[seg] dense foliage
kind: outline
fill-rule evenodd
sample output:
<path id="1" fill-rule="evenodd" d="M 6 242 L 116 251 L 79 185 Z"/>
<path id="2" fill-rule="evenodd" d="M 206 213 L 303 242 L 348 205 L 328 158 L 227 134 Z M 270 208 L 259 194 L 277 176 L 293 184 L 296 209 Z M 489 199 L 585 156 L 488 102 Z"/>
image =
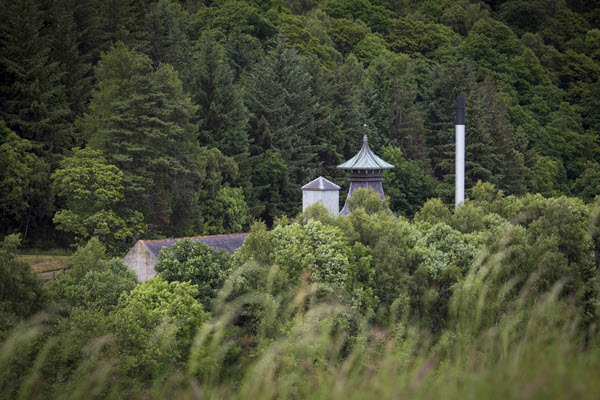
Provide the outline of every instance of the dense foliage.
<path id="1" fill-rule="evenodd" d="M 508 194 L 540 193 L 546 197 L 568 195 L 592 202 L 600 184 L 600 44 L 600 9 L 595 2 L 518 0 L 503 1 L 271 0 L 235 0 L 199 1 L 156 0 L 107 2 L 60 0 L 49 2 L 1 0 L 0 43 L 0 234 L 23 233 L 24 246 L 69 244 L 97 236 L 116 253 L 115 242 L 130 243 L 133 238 L 223 233 L 247 230 L 252 220 L 259 218 L 270 224 L 283 215 L 296 215 L 300 206 L 300 187 L 320 174 L 346 188 L 345 175 L 334 167 L 357 152 L 364 122 L 374 150 L 396 166 L 384 183 L 392 211 L 410 217 L 431 197 L 440 197 L 445 204 L 452 201 L 454 98 L 460 94 L 467 98 L 467 189 L 480 180 L 492 183 Z"/>
<path id="2" fill-rule="evenodd" d="M 574 0 L 69 0 L 0 0 L 0 273 L 0 398 L 392 398 L 599 398 L 600 344 L 600 29 L 600 4 Z M 301 186 L 320 174 L 347 189 L 346 174 L 335 167 L 358 152 L 365 125 L 373 151 L 396 167 L 384 176 L 385 202 L 373 191 L 358 190 L 349 202 L 350 216 L 334 218 L 319 204 L 301 212 Z M 233 256 L 186 239 L 160 251 L 156 277 L 142 283 L 118 256 L 137 239 L 251 232 Z M 467 101 L 467 201 L 457 209 L 451 208 L 454 180 L 454 107 L 457 94 Z M 65 273 L 45 284 L 18 255 L 23 246 L 76 246 Z"/>
<path id="3" fill-rule="evenodd" d="M 429 399 L 431 391 L 458 398 L 476 396 L 502 398 L 520 398 L 525 392 L 543 398 L 576 395 L 580 398 L 596 398 L 600 389 L 597 383 L 600 364 L 598 258 L 600 251 L 600 203 L 585 205 L 579 198 L 507 195 L 490 184 L 479 182 L 473 189 L 473 198 L 453 212 L 438 199 L 428 200 L 412 221 L 393 215 L 374 191 L 358 190 L 349 217 L 332 217 L 322 205 L 312 206 L 294 219 L 280 218 L 270 231 L 262 221 L 254 224 L 243 246 L 233 255 L 214 251 L 203 243 L 183 240 L 161 251 L 157 277 L 138 284 L 134 273 L 118 259 L 109 259 L 101 242 L 94 237 L 72 257 L 69 271 L 44 286 L 15 255 L 19 237 L 9 235 L 0 249 L 2 281 L 0 340 L 0 398 L 80 396 L 104 398 L 192 396 L 262 398 L 363 397 L 373 389 L 391 398 L 397 390 Z"/>

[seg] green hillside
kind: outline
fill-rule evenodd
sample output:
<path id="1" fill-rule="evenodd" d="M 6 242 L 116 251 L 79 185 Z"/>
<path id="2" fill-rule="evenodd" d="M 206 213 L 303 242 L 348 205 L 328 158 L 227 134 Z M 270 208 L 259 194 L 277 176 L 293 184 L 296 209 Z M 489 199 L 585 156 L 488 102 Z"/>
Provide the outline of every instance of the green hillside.
<path id="1" fill-rule="evenodd" d="M 373 150 L 392 159 L 398 168 L 386 181 L 393 212 L 411 217 L 429 197 L 437 197 L 452 204 L 454 100 L 458 94 L 467 97 L 467 192 L 479 180 L 494 184 L 508 194 L 540 193 L 546 197 L 569 195 L 591 202 L 599 189 L 600 72 L 600 7 L 588 1 L 426 1 L 394 0 L 132 1 L 3 1 L 0 37 L 0 131 L 1 158 L 0 173 L 0 234 L 23 232 L 28 246 L 62 246 L 98 236 L 107 244 L 152 236 L 183 236 L 246 231 L 253 219 L 261 218 L 270 225 L 275 218 L 299 213 L 300 187 L 321 174 L 347 189 L 346 176 L 334 168 L 359 150 L 365 122 Z"/>
<path id="2" fill-rule="evenodd" d="M 600 399 L 600 2 L 579 0 L 388 0 L 0 0 L 0 400 L 7 399 L 569 399 Z M 366 132 L 373 152 L 396 167 L 385 172 L 385 201 L 374 191 L 358 189 L 347 203 L 351 214 L 336 218 L 318 203 L 302 211 L 302 186 L 321 175 L 348 190 L 348 172 L 335 168 L 358 152 Z M 234 255 L 192 240 L 179 240 L 168 249 L 155 240 L 157 276 L 142 283 L 121 257 L 140 239 L 250 232 Z M 466 202 L 454 208 L 454 124 L 456 96 L 466 97 Z M 70 257 L 29 257 L 22 254 L 59 254 L 59 249 Z"/>

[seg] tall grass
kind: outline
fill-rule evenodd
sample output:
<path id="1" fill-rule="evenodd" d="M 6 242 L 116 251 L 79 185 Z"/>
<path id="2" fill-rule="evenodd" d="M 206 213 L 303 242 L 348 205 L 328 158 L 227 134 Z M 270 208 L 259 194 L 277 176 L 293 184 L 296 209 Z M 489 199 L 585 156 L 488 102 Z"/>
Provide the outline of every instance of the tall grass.
<path id="1" fill-rule="evenodd" d="M 277 283 L 278 268 L 271 268 L 266 275 L 266 292 L 235 295 L 236 281 L 248 270 L 263 268 L 255 264 L 250 264 L 229 279 L 214 305 L 212 320 L 199 331 L 191 348 L 185 369 L 156 380 L 139 391 L 133 391 L 119 375 L 114 341 L 109 337 L 97 338 L 81 350 L 85 356 L 68 382 L 48 382 L 44 380 L 50 352 L 56 348 L 58 338 L 45 342 L 41 340 L 48 323 L 48 316 L 41 315 L 14 330 L 0 348 L 0 398 L 41 398 L 47 396 L 70 399 L 83 398 L 191 398 L 288 399 L 322 398 L 346 400 L 371 398 L 444 399 L 497 399 L 600 398 L 600 354 L 598 336 L 593 327 L 583 334 L 576 316 L 568 302 L 559 298 L 561 282 L 532 303 L 525 300 L 529 298 L 529 286 L 525 284 L 516 301 L 491 325 L 483 323 L 490 308 L 495 309 L 515 284 L 509 281 L 501 291 L 483 290 L 485 272 L 481 264 L 467 276 L 453 299 L 451 324 L 440 337 L 434 338 L 406 320 L 395 321 L 385 328 L 370 325 L 368 316 L 362 316 L 338 302 L 319 300 L 319 286 L 304 281 L 296 288 L 285 288 Z M 250 312 L 260 316 L 252 333 L 241 333 L 238 326 L 239 319 Z"/>

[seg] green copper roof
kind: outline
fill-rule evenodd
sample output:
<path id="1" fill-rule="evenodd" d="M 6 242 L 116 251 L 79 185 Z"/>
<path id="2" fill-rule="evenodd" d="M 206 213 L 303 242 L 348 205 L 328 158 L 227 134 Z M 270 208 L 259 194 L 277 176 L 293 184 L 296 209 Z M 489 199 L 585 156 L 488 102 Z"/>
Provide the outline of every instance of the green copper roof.
<path id="1" fill-rule="evenodd" d="M 373 153 L 368 144 L 368 140 L 367 135 L 364 135 L 362 148 L 354 157 L 342 164 L 336 167 L 340 169 L 355 170 L 371 170 L 392 169 L 394 166 L 384 161 Z"/>

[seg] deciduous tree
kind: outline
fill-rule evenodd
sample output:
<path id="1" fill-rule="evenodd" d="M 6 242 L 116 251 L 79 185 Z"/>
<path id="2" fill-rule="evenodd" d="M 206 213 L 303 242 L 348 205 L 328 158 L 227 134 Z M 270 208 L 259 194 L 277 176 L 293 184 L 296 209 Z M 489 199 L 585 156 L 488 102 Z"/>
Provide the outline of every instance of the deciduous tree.
<path id="1" fill-rule="evenodd" d="M 78 241 L 86 240 L 93 236 L 97 236 L 106 242 L 112 242 L 129 238 L 144 232 L 143 217 L 141 213 L 123 207 L 125 189 L 123 185 L 123 174 L 117 167 L 108 163 L 100 151 L 88 149 L 75 149 L 73 155 L 63 160 L 60 167 L 52 176 L 53 183 L 52 187 L 57 196 L 64 199 L 65 208 L 55 213 L 54 220 L 58 229 L 73 233 Z"/>

